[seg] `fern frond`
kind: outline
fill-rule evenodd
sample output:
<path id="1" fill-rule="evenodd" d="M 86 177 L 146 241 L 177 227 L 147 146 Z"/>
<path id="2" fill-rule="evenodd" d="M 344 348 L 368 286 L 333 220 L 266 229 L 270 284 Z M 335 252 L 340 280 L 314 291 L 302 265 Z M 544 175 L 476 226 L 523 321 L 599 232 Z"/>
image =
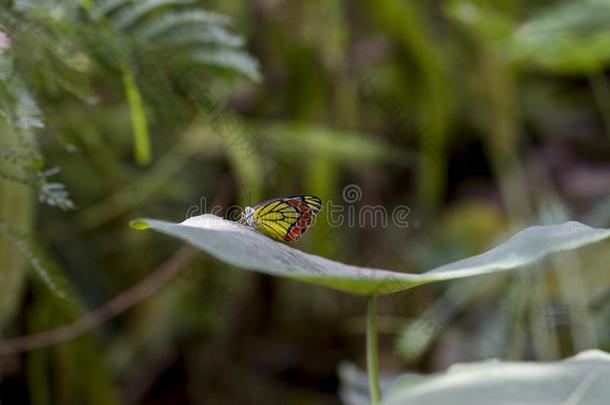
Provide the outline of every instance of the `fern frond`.
<path id="1" fill-rule="evenodd" d="M 44 126 L 42 114 L 36 102 L 27 89 L 21 86 L 17 86 L 14 90 L 13 94 L 17 102 L 15 106 L 15 120 L 14 124 L 19 127 L 24 129 L 37 128 L 43 128 Z"/>
<path id="2" fill-rule="evenodd" d="M 89 9 L 89 13 L 94 20 L 97 20 L 109 14 L 120 7 L 126 4 L 128 2 L 125 0 L 96 0 Z"/>
<path id="3" fill-rule="evenodd" d="M 12 72 L 12 59 L 9 54 L 9 50 L 11 45 L 11 41 L 9 37 L 0 25 L 0 81 L 4 81 L 8 79 Z"/>
<path id="4" fill-rule="evenodd" d="M 58 170 L 40 171 L 43 165 L 43 158 L 38 150 L 32 130 L 44 127 L 42 112 L 26 87 L 21 82 L 18 77 L 10 77 L 0 83 L 0 115 L 4 117 L 7 123 L 12 126 L 21 145 L 22 154 L 3 146 L 3 151 L 0 156 L 17 167 L 23 174 L 24 178 L 11 176 L 10 180 L 17 181 L 37 189 L 40 202 L 66 210 L 75 207 L 62 183 L 47 183 L 47 177 L 54 175 Z"/>
<path id="5" fill-rule="evenodd" d="M 50 269 L 43 265 L 43 260 L 30 249 L 28 242 L 25 236 L 19 234 L 10 228 L 4 223 L 0 221 L 0 233 L 13 243 L 13 244 L 23 255 L 30 263 L 32 267 L 48 288 L 60 298 L 66 298 L 66 293 L 58 281 L 62 279 L 57 272 L 54 275 Z"/>
<path id="6" fill-rule="evenodd" d="M 17 183 L 26 185 L 30 185 L 28 179 L 18 177 L 14 175 L 5 172 L 1 170 L 0 171 L 0 178 L 11 181 Z"/>
<path id="7" fill-rule="evenodd" d="M 230 23 L 230 18 L 226 16 L 215 13 L 201 10 L 189 11 L 175 11 L 152 17 L 134 29 L 134 35 L 139 38 L 145 40 L 151 40 L 168 31 L 187 25 L 226 25 Z"/>
<path id="8" fill-rule="evenodd" d="M 0 144 L 0 158 L 5 159 L 8 161 L 12 163 L 16 163 L 18 160 L 18 154 L 7 145 L 4 144 Z"/>
<path id="9" fill-rule="evenodd" d="M 147 14 L 153 11 L 154 9 L 166 6 L 192 4 L 194 0 L 142 0 L 133 5 L 125 7 L 119 11 L 118 11 L 116 16 L 110 18 L 112 25 L 119 30 L 125 30 Z"/>
<path id="10" fill-rule="evenodd" d="M 4 81 L 8 79 L 11 75 L 13 70 L 12 67 L 12 61 L 11 59 L 5 51 L 3 54 L 1 50 L 0 52 L 0 81 Z"/>
<path id="11" fill-rule="evenodd" d="M 60 0 L 18 0 L 14 2 L 13 9 L 15 12 L 29 15 L 34 15 L 38 18 L 41 17 L 56 21 L 63 19 L 74 17 L 79 8 L 81 2 L 74 0 L 70 1 Z"/>
<path id="12" fill-rule="evenodd" d="M 219 50 L 214 50 L 199 50 L 189 54 L 193 61 L 215 67 L 229 69 L 243 74 L 254 81 L 260 81 L 260 75 L 258 61 L 247 54 L 243 52 L 223 49 Z"/>
<path id="13" fill-rule="evenodd" d="M 40 128 L 44 127 L 42 114 L 37 104 L 27 88 L 19 76 L 13 74 L 13 59 L 10 51 L 11 47 L 10 40 L 7 34 L 1 31 L 3 47 L 0 50 L 0 116 L 3 116 L 9 124 L 25 130 L 32 128 Z"/>
<path id="14" fill-rule="evenodd" d="M 35 145 L 34 138 L 31 130 L 35 128 L 43 128 L 44 124 L 42 118 L 42 114 L 37 104 L 29 92 L 19 81 L 17 77 L 12 77 L 7 80 L 0 83 L 0 117 L 3 117 L 8 124 L 14 127 L 19 136 L 21 143 L 26 146 L 31 146 Z"/>
<path id="15" fill-rule="evenodd" d="M 34 6 L 33 2 L 29 0 L 15 0 L 14 4 L 13 5 L 14 10 L 18 11 L 19 12 L 26 12 L 33 8 Z"/>
<path id="16" fill-rule="evenodd" d="M 65 185 L 61 183 L 48 183 L 44 182 L 39 190 L 38 196 L 39 202 L 46 204 L 50 206 L 57 207 L 63 210 L 69 210 L 74 208 L 74 203 L 70 200 L 68 191 L 66 189 Z"/>
<path id="17" fill-rule="evenodd" d="M 18 169 L 19 169 L 23 176 L 27 178 L 25 184 L 38 188 L 39 183 L 38 179 L 40 171 L 44 164 L 44 160 L 42 155 L 39 151 L 32 131 L 26 130 L 21 128 L 13 127 L 16 139 L 19 143 L 18 147 L 21 153 L 17 153 L 13 149 L 6 145 L 0 145 L 7 153 L 0 156 Z M 5 156 L 10 153 L 14 156 Z"/>
<path id="18" fill-rule="evenodd" d="M 158 39 L 164 44 L 169 46 L 202 45 L 213 45 L 238 48 L 244 46 L 244 41 L 242 37 L 232 34 L 222 27 L 216 26 L 209 26 L 207 27 L 184 27 L 174 30 Z"/>
<path id="19" fill-rule="evenodd" d="M 35 138 L 38 129 L 45 127 L 45 120 L 36 100 L 56 99 L 67 92 L 86 102 L 93 102 L 89 81 L 102 71 L 116 79 L 123 69 L 130 70 L 127 74 L 138 78 L 139 97 L 132 91 L 130 105 L 134 123 L 143 122 L 144 111 L 157 103 L 160 110 L 169 111 L 169 106 L 178 110 L 183 100 L 174 86 L 185 72 L 193 72 L 191 76 L 199 78 L 204 65 L 234 71 L 255 80 L 260 77 L 257 61 L 242 50 L 245 41 L 226 27 L 231 21 L 229 17 L 204 10 L 196 6 L 194 0 L 51 0 L 13 0 L 10 6 L 0 11 L 0 29 L 6 29 L 14 43 L 7 42 L 5 47 L 0 37 L 0 118 L 7 123 L 14 136 L 14 152 L 0 144 L 0 159 L 9 162 L 17 169 L 10 179 L 2 173 L 0 177 L 26 184 L 37 190 L 39 202 L 69 210 L 74 207 L 63 184 L 48 179 L 49 173 L 43 173 L 44 162 Z M 159 81 L 155 83 L 148 75 L 136 75 L 145 71 L 144 65 L 155 71 Z M 147 155 L 145 143 L 139 141 L 140 161 Z M 137 124 L 139 140 L 145 139 L 144 125 Z M 167 83 L 163 94 L 159 89 L 158 83 Z M 171 119 L 151 121 L 155 124 L 167 122 Z M 83 8 L 90 18 L 83 18 Z M 155 114 L 151 120 L 157 120 L 159 114 Z"/>

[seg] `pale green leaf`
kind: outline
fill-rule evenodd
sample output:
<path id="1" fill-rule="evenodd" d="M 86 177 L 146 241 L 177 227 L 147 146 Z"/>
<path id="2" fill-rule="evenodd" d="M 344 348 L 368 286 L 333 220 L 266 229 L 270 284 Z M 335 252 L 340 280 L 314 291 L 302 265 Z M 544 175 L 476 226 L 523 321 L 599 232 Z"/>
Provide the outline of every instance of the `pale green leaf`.
<path id="1" fill-rule="evenodd" d="M 604 404 L 610 397 L 610 386 L 607 382 L 610 375 L 610 354 L 596 350 L 589 350 L 571 358 L 558 362 L 509 362 L 491 361 L 454 365 L 445 372 L 428 376 L 416 374 L 406 374 L 396 379 L 389 388 L 383 400 L 384 405 L 429 404 L 452 404 L 456 405 L 485 404 Z"/>
<path id="2" fill-rule="evenodd" d="M 534 226 L 520 232 L 504 243 L 482 254 L 439 267 L 422 274 L 410 274 L 378 269 L 349 265 L 302 252 L 285 244 L 270 239 L 246 226 L 208 214 L 187 219 L 181 223 L 174 223 L 152 219 L 142 219 L 137 221 L 140 230 L 146 224 L 155 230 L 184 240 L 217 258 L 237 267 L 333 288 L 352 293 L 366 295 L 383 294 L 408 289 L 425 283 L 468 277 L 514 269 L 542 258 L 550 253 L 572 249 L 610 237 L 610 230 L 593 228 L 577 222 L 568 222 L 558 225 Z"/>

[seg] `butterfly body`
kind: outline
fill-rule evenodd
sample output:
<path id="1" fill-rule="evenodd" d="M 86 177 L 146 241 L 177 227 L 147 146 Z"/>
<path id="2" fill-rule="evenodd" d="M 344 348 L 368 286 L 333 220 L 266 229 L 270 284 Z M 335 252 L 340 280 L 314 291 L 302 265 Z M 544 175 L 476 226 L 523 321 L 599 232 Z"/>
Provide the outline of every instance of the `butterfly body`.
<path id="1" fill-rule="evenodd" d="M 307 195 L 299 195 L 290 197 L 270 199 L 262 202 L 253 207 L 246 207 L 242 215 L 241 222 L 274 239 L 286 242 L 292 242 L 298 240 L 309 227 L 320 210 L 322 206 L 321 201 L 318 197 Z"/>

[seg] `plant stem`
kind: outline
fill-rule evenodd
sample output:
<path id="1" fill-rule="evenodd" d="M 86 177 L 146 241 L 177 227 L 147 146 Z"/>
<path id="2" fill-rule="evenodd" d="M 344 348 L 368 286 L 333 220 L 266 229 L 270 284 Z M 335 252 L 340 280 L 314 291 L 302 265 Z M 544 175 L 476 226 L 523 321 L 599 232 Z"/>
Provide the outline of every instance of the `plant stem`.
<path id="1" fill-rule="evenodd" d="M 180 250 L 137 285 L 121 293 L 100 307 L 69 324 L 52 329 L 24 336 L 0 340 L 0 357 L 50 346 L 67 342 L 88 332 L 154 294 L 170 280 L 178 274 L 195 257 L 197 250 L 189 245 L 184 245 Z"/>
<path id="2" fill-rule="evenodd" d="M 371 404 L 376 405 L 380 404 L 380 398 L 381 398 L 379 381 L 378 358 L 377 327 L 377 296 L 371 296 L 368 303 L 367 320 L 367 366 Z"/>

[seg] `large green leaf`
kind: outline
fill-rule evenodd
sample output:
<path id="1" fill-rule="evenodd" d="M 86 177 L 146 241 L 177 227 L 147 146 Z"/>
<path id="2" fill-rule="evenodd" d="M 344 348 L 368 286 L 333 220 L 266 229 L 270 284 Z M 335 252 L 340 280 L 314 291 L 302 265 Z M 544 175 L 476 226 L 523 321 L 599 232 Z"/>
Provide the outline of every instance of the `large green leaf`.
<path id="1" fill-rule="evenodd" d="M 382 403 L 388 405 L 399 404 L 442 404 L 449 403 L 457 405 L 467 404 L 606 404 L 610 396 L 610 386 L 607 382 L 610 375 L 610 354 L 596 350 L 590 350 L 563 361 L 550 363 L 489 361 L 467 364 L 458 364 L 451 367 L 446 372 L 428 376 L 413 374 L 402 375 L 390 385 Z"/>
<path id="2" fill-rule="evenodd" d="M 236 267 L 307 282 L 357 294 L 370 295 L 383 294 L 408 289 L 419 285 L 437 281 L 460 278 L 514 269 L 539 259 L 550 253 L 572 249 L 610 237 L 610 230 L 593 228 L 577 222 L 567 222 L 559 225 L 533 226 L 520 232 L 504 243 L 482 254 L 439 267 L 422 274 L 410 274 L 349 265 L 302 252 L 296 249 L 270 239 L 246 226 L 208 214 L 190 218 L 181 223 L 174 223 L 152 219 L 143 219 L 132 222 L 132 226 L 139 229 L 150 228 L 186 241 L 206 252 Z"/>

